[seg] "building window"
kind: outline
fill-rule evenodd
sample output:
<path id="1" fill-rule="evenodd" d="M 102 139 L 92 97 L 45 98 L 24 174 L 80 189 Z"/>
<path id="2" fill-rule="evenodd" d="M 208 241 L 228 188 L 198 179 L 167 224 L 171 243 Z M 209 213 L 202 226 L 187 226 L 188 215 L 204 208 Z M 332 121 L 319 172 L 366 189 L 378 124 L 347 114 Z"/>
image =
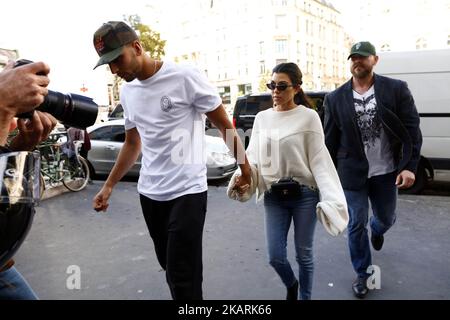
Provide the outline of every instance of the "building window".
<path id="1" fill-rule="evenodd" d="M 286 54 L 287 50 L 287 40 L 283 39 L 284 40 L 276 40 L 275 43 L 275 52 L 278 54 Z"/>
<path id="2" fill-rule="evenodd" d="M 450 45 L 450 35 L 448 35 L 447 44 L 449 47 Z"/>
<path id="3" fill-rule="evenodd" d="M 265 61 L 260 61 L 260 74 L 262 75 L 266 73 Z"/>
<path id="4" fill-rule="evenodd" d="M 301 52 L 301 44 L 300 40 L 297 40 L 297 54 L 300 54 Z"/>
<path id="5" fill-rule="evenodd" d="M 426 49 L 427 47 L 427 42 L 425 38 L 419 38 L 416 42 L 416 49 Z"/>
<path id="6" fill-rule="evenodd" d="M 278 65 L 282 63 L 287 63 L 287 59 L 276 59 L 276 65 Z"/>
<path id="7" fill-rule="evenodd" d="M 251 94 L 252 92 L 252 85 L 250 84 L 246 84 L 245 87 L 245 93 L 247 94 Z"/>
<path id="8" fill-rule="evenodd" d="M 313 36 L 314 34 L 314 32 L 313 27 L 314 29 L 313 21 L 307 20 L 306 21 L 306 34 L 309 35 Z"/>
<path id="9" fill-rule="evenodd" d="M 225 104 L 230 104 L 231 101 L 230 88 L 229 86 L 225 86 L 223 87 L 218 87 L 218 90 L 219 94 L 222 99 L 222 103 Z"/>
<path id="10" fill-rule="evenodd" d="M 260 55 L 263 56 L 264 56 L 264 42 L 262 41 L 260 42 L 259 43 L 259 47 Z"/>

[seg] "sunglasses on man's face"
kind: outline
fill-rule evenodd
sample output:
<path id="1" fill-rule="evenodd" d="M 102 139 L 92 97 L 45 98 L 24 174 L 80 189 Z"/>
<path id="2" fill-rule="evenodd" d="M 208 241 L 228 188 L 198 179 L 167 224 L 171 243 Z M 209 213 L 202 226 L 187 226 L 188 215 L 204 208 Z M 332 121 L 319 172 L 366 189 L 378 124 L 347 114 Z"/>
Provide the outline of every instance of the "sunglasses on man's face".
<path id="1" fill-rule="evenodd" d="M 267 88 L 271 90 L 279 89 L 277 90 L 282 91 L 286 90 L 289 87 L 294 87 L 294 85 L 290 85 L 287 83 L 282 82 L 277 84 L 273 81 L 271 82 L 266 84 Z"/>

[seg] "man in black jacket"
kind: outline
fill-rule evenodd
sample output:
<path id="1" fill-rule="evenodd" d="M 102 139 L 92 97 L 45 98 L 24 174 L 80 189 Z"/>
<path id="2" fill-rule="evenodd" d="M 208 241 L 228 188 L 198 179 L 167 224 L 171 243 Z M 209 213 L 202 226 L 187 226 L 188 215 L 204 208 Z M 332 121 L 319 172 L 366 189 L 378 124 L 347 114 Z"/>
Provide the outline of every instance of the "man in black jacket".
<path id="1" fill-rule="evenodd" d="M 406 82 L 385 77 L 376 74 L 372 71 L 378 60 L 375 48 L 370 42 L 359 42 L 352 46 L 350 54 L 352 79 L 325 97 L 324 105 L 325 111 L 324 127 L 326 143 L 337 169 L 347 199 L 350 219 L 348 228 L 350 255 L 357 277 L 352 286 L 355 297 L 362 298 L 368 293 L 367 283 L 368 269 L 372 265 L 367 226 L 368 220 L 369 198 L 372 206 L 373 214 L 370 219 L 371 241 L 374 250 L 381 250 L 384 240 L 383 236 L 395 222 L 396 214 L 397 188 L 410 188 L 414 183 L 422 142 L 422 137 L 419 126 L 420 119 L 412 96 Z"/>

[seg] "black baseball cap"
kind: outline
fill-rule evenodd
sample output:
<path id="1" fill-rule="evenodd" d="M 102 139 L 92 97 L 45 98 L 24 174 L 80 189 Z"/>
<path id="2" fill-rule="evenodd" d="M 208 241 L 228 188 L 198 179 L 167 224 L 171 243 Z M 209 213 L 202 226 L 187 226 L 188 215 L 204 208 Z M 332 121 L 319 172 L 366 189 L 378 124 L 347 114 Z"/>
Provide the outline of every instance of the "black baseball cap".
<path id="1" fill-rule="evenodd" d="M 369 42 L 365 41 L 361 42 L 359 42 L 353 45 L 351 49 L 350 54 L 348 57 L 349 60 L 353 55 L 360 55 L 366 57 L 370 56 L 371 55 L 376 55 L 376 50 L 374 46 L 374 45 Z"/>
<path id="2" fill-rule="evenodd" d="M 95 48 L 100 58 L 94 69 L 103 64 L 108 64 L 121 55 L 124 46 L 138 39 L 138 36 L 132 28 L 124 22 L 120 21 L 110 21 L 105 23 L 94 33 L 93 42 Z"/>

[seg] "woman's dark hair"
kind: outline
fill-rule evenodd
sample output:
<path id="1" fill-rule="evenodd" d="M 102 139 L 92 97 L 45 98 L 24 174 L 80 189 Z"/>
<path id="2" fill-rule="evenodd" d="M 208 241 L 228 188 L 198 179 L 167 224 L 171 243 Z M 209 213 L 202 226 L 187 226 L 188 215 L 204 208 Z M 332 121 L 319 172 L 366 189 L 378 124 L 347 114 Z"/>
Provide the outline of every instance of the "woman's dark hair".
<path id="1" fill-rule="evenodd" d="M 272 71 L 274 73 L 283 73 L 287 75 L 290 79 L 293 85 L 297 85 L 301 86 L 303 82 L 302 81 L 302 73 L 299 67 L 294 63 L 281 63 L 274 67 Z M 309 108 L 313 109 L 313 104 L 309 97 L 308 98 L 300 86 L 300 91 L 296 94 L 294 98 L 294 102 L 298 105 L 303 105 Z"/>

